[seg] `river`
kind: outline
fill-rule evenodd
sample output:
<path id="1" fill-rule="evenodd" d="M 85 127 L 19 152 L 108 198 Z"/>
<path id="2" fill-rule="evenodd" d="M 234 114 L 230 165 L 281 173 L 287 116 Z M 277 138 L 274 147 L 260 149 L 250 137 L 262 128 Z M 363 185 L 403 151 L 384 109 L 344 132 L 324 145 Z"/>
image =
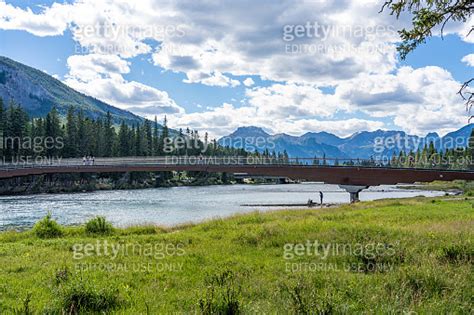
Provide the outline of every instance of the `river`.
<path id="1" fill-rule="evenodd" d="M 100 191 L 83 193 L 59 194 L 48 194 L 21 196 L 0 196 L 0 230 L 29 228 L 49 211 L 60 224 L 67 225 L 75 225 L 80 224 L 97 215 L 104 216 L 116 226 L 121 227 L 142 224 L 154 224 L 168 226 L 190 222 L 197 222 L 217 217 L 224 217 L 239 213 L 272 210 L 279 207 L 243 206 L 241 204 L 274 204 L 305 203 L 310 199 L 319 202 L 319 191 L 324 191 L 324 203 L 349 203 L 349 194 L 342 190 L 336 185 L 331 185 L 316 183 L 304 183 L 302 184 L 263 185 L 233 185 L 161 188 L 137 190 Z M 400 189 L 395 186 L 378 186 L 369 188 L 360 193 L 360 200 L 372 200 L 386 198 L 403 198 L 421 195 L 428 196 L 441 196 L 445 192 Z"/>

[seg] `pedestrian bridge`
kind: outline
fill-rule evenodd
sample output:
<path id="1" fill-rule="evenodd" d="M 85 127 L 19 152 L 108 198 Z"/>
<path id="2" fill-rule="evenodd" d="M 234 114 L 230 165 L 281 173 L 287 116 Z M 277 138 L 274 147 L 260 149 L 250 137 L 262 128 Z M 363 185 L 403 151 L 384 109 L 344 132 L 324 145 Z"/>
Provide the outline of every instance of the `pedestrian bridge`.
<path id="1" fill-rule="evenodd" d="M 451 181 L 456 180 L 474 180 L 474 171 L 468 170 L 456 170 L 444 169 L 440 167 L 427 168 L 401 168 L 357 159 L 349 160 L 338 160 L 338 165 L 329 159 L 324 159 L 324 165 L 320 162 L 315 164 L 315 159 L 294 158 L 282 160 L 264 157 L 218 157 L 188 156 L 178 157 L 172 156 L 164 157 L 95 158 L 94 162 L 81 159 L 61 159 L 51 160 L 46 163 L 4 163 L 0 168 L 0 179 L 4 179 L 25 176 L 68 173 L 97 173 L 140 172 L 185 171 L 236 173 L 261 176 L 284 177 L 296 180 L 316 181 L 331 184 L 337 184 L 351 193 L 351 197 L 358 198 L 358 192 L 370 186 L 375 186 L 385 184 L 396 184 L 422 182 L 431 182 L 437 180 Z"/>

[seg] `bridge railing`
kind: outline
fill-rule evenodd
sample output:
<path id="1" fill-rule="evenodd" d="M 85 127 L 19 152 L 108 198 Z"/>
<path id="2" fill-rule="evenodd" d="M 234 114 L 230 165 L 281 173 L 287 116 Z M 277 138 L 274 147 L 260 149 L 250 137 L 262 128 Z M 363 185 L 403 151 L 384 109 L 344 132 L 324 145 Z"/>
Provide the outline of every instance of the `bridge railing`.
<path id="1" fill-rule="evenodd" d="M 456 169 L 460 170 L 467 169 L 473 164 L 468 160 L 463 163 L 454 164 L 437 162 L 436 160 L 425 162 L 422 167 L 417 161 L 408 159 L 400 161 L 389 159 L 328 158 L 288 158 L 244 156 L 157 156 L 155 157 L 134 157 L 104 158 L 84 159 L 80 158 L 56 159 L 44 159 L 29 161 L 15 161 L 14 159 L 8 163 L 4 161 L 0 166 L 0 170 L 6 171 L 27 168 L 73 167 L 92 167 L 109 166 L 172 165 L 224 165 L 228 166 L 237 165 L 272 166 L 283 166 L 288 165 L 311 166 L 340 167 L 355 166 L 362 167 L 407 168 L 451 169 Z"/>

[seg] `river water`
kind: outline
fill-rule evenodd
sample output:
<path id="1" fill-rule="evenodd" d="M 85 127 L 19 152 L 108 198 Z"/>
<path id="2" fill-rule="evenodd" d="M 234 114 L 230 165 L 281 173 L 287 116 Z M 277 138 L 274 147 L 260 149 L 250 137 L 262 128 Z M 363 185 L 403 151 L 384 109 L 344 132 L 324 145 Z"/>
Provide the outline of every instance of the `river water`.
<path id="1" fill-rule="evenodd" d="M 247 206 L 241 204 L 280 204 L 305 203 L 310 199 L 319 202 L 319 191 L 324 191 L 324 203 L 349 203 L 349 194 L 342 190 L 336 185 L 331 185 L 316 183 L 304 183 L 302 184 L 263 185 L 233 185 L 161 188 L 137 190 L 103 191 L 67 194 L 47 194 L 23 196 L 6 196 L 0 197 L 0 230 L 15 229 L 22 229 L 30 227 L 50 211 L 55 219 L 62 225 L 75 225 L 80 224 L 97 215 L 104 216 L 116 226 L 121 227 L 142 224 L 154 224 L 167 226 L 190 222 L 197 222 L 212 218 L 229 216 L 233 214 L 249 212 L 257 210 L 262 211 L 277 209 L 279 207 Z M 386 198 L 403 198 L 421 195 L 428 196 L 442 196 L 444 192 L 400 189 L 395 186 L 378 186 L 369 188 L 360 193 L 360 200 L 372 200 Z"/>

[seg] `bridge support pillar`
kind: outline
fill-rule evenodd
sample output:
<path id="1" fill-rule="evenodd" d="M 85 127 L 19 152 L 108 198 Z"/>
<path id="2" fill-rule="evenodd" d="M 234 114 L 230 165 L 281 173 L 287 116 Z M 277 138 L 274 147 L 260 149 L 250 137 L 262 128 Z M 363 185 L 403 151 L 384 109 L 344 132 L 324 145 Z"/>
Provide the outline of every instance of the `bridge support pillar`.
<path id="1" fill-rule="evenodd" d="M 350 193 L 350 203 L 360 202 L 359 196 L 359 193 L 363 190 L 368 188 L 368 186 L 349 185 L 339 185 L 339 187 L 345 190 Z"/>

